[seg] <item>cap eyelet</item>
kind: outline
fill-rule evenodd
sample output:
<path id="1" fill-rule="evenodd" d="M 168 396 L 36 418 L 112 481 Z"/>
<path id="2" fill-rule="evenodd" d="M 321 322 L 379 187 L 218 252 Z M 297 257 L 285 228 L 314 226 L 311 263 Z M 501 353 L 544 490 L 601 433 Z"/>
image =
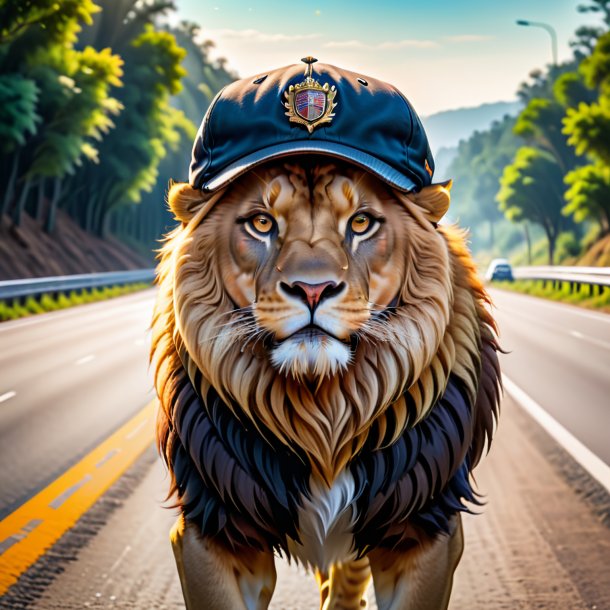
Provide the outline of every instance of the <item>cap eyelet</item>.
<path id="1" fill-rule="evenodd" d="M 366 87 L 368 86 L 368 82 L 364 79 L 360 77 L 358 77 L 357 80 L 360 84 Z"/>
<path id="2" fill-rule="evenodd" d="M 253 81 L 253 84 L 260 84 L 266 79 L 268 75 L 263 75 L 265 76 L 260 77 Z"/>

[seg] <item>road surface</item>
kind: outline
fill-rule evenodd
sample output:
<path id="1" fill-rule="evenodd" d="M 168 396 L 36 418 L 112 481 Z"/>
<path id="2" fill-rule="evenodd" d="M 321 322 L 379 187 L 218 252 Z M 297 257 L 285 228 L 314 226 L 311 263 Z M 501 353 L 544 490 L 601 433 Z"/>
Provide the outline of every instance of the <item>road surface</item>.
<path id="1" fill-rule="evenodd" d="M 466 552 L 456 574 L 451 609 L 507 608 L 610 609 L 610 580 L 607 575 L 610 558 L 610 501 L 607 492 L 584 472 L 509 396 L 504 399 L 501 424 L 491 452 L 477 471 L 477 481 L 488 502 L 481 515 L 465 515 Z M 0 475 L 2 517 L 12 513 L 104 439 L 148 403 L 151 381 L 146 365 L 146 334 L 153 295 L 149 292 L 0 326 L 0 458 L 5 466 Z M 184 608 L 166 534 L 175 516 L 162 506 L 168 482 L 151 446 L 90 510 L 0 598 L 0 608 Z M 513 294 L 493 291 L 503 347 L 512 353 L 502 358 L 505 373 L 607 463 L 610 383 L 610 318 Z M 271 607 L 275 610 L 316 608 L 317 596 L 313 578 L 280 561 L 278 587 Z M 23 531 L 24 545 L 33 535 Z"/>
<path id="2" fill-rule="evenodd" d="M 494 314 L 499 324 L 501 346 L 509 353 L 501 359 L 503 373 L 550 413 L 557 420 L 606 463 L 610 465 L 610 315 L 591 311 L 542 299 L 500 290 L 490 290 L 495 306 Z"/>
<path id="3" fill-rule="evenodd" d="M 154 292 L 150 290 L 141 293 L 49 314 L 44 314 L 0 325 L 0 462 L 11 467 L 0 469 L 0 519 L 46 485 L 94 447 L 153 398 L 152 379 L 148 369 L 148 336 Z"/>

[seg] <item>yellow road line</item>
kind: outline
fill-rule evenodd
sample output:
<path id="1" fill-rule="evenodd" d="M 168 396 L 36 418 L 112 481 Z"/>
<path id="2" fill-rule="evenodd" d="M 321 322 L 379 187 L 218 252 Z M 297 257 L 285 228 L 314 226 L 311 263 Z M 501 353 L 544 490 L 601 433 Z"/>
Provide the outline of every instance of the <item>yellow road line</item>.
<path id="1" fill-rule="evenodd" d="M 112 435 L 47 487 L 0 522 L 0 596 L 19 579 L 20 575 L 50 548 L 134 462 L 151 443 L 154 429 L 155 401 L 152 401 Z"/>

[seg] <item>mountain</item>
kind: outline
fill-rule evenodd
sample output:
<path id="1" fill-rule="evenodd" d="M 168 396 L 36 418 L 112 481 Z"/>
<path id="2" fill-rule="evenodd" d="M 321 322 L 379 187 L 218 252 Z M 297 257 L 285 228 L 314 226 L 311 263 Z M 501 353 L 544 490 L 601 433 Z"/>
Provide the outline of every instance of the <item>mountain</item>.
<path id="1" fill-rule="evenodd" d="M 489 103 L 474 107 L 444 111 L 422 118 L 423 123 L 434 155 L 438 153 L 441 148 L 451 148 L 456 147 L 460 140 L 468 138 L 476 130 L 485 130 L 491 125 L 493 121 L 501 119 L 505 114 L 516 115 L 522 107 L 521 101 L 501 102 Z"/>

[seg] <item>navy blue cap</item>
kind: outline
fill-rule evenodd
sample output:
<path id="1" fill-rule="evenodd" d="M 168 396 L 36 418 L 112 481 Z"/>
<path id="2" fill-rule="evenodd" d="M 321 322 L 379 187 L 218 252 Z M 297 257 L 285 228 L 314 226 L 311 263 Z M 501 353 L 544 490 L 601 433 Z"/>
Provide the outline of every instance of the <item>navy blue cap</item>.
<path id="1" fill-rule="evenodd" d="M 194 142 L 189 178 L 192 187 L 214 192 L 250 169 L 267 161 L 291 155 L 310 154 L 326 155 L 351 162 L 373 173 L 393 187 L 405 192 L 418 190 L 431 183 L 434 165 L 425 131 L 418 116 L 406 98 L 393 86 L 379 80 L 329 65 L 314 63 L 316 59 L 306 58 L 307 65 L 297 64 L 233 82 L 218 94 L 207 111 Z M 308 69 L 312 77 L 305 80 Z"/>

